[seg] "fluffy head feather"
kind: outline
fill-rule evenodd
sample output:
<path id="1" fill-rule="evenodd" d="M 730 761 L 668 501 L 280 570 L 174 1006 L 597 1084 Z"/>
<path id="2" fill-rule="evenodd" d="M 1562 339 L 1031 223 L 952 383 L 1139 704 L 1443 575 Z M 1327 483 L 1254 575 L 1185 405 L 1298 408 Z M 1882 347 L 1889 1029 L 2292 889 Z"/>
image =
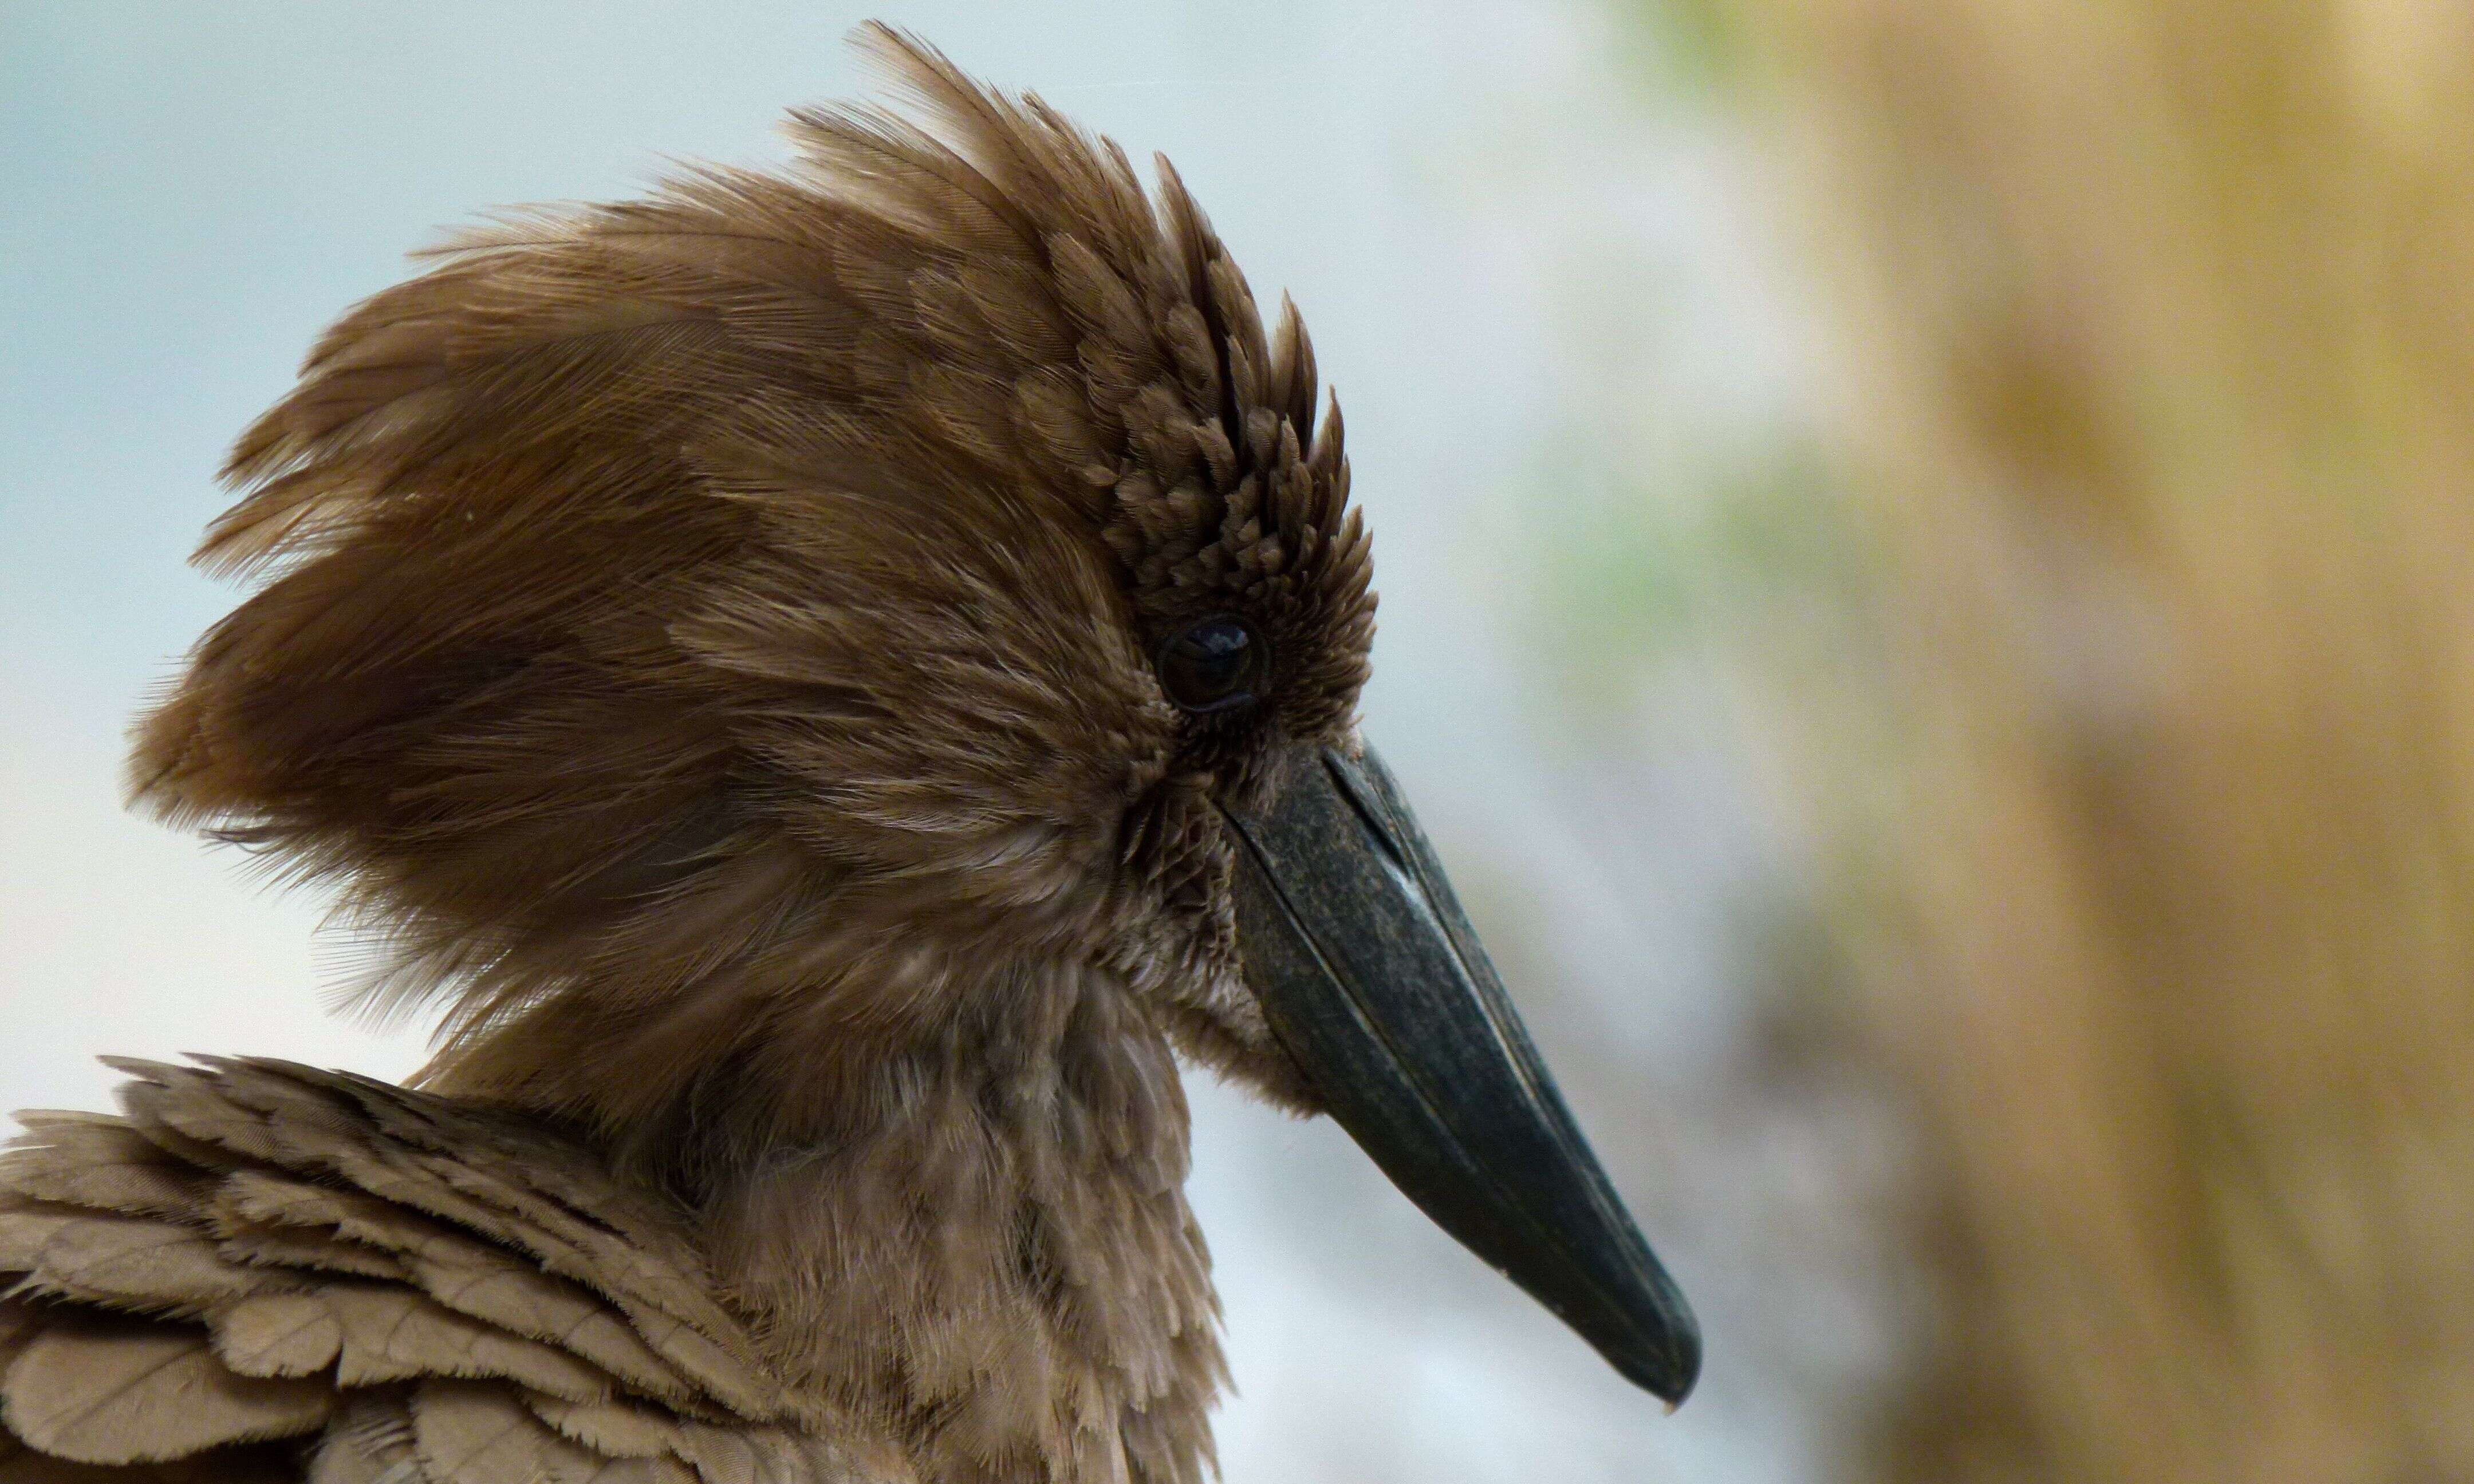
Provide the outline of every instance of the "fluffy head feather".
<path id="1" fill-rule="evenodd" d="M 921 122 L 863 108 L 796 113 L 797 163 L 782 175 L 702 168 L 629 203 L 523 214 L 453 242 L 425 274 L 360 304 L 314 348 L 298 388 L 242 437 L 227 471 L 247 496 L 213 527 L 201 560 L 267 581 L 206 637 L 137 741 L 135 792 L 168 818 L 210 822 L 308 874 L 334 877 L 387 947 L 376 1001 L 450 1000 L 438 1079 L 620 1130 L 757 1063 L 968 1017 L 956 966 L 998 958 L 1093 968 L 1136 986 L 1186 1047 L 1294 1094 L 1235 978 L 1214 789 L 1242 791 L 1273 742 L 1347 730 L 1372 632 L 1367 540 L 1349 510 L 1337 408 L 1317 424 L 1315 362 L 1293 307 L 1268 334 L 1243 278 L 1166 162 L 1148 197 L 1125 156 L 1037 101 L 986 92 L 924 45 L 879 29 L 871 41 L 911 92 Z M 1273 700 L 1240 721 L 1184 715 L 1163 699 L 1149 656 L 1180 624 L 1233 610 L 1271 639 Z"/>

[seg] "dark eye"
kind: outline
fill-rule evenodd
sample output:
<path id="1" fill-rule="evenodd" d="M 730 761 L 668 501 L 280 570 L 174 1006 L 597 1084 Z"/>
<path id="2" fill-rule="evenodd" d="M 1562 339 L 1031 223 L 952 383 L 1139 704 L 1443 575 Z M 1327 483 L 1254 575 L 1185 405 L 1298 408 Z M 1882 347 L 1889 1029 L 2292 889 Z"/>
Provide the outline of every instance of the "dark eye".
<path id="1" fill-rule="evenodd" d="M 1238 618 L 1224 615 L 1204 619 L 1169 637 L 1160 650 L 1156 665 L 1165 690 L 1174 704 L 1190 712 L 1214 712 L 1254 702 L 1269 659 L 1268 647 L 1252 628 Z"/>

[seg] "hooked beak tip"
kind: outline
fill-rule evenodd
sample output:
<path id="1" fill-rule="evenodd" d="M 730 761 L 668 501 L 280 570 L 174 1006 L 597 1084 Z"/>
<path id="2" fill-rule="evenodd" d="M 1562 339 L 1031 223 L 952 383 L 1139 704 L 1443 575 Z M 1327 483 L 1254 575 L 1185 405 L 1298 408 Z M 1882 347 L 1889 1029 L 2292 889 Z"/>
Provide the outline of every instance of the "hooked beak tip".
<path id="1" fill-rule="evenodd" d="M 1618 1367 L 1619 1375 L 1659 1399 L 1665 1413 L 1672 1416 L 1692 1392 L 1699 1378 L 1702 1360 L 1700 1338 L 1696 1328 L 1687 1315 L 1674 1330 L 1675 1349 L 1642 1363 Z"/>

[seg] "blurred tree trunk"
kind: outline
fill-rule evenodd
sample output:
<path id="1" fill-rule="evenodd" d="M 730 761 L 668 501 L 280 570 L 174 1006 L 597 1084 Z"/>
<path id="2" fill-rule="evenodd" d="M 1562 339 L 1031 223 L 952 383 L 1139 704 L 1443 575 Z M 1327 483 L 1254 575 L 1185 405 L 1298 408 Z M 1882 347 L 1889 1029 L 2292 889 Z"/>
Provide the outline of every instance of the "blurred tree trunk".
<path id="1" fill-rule="evenodd" d="M 1864 728 L 1811 714 L 1807 780 L 1863 867 L 1841 883 L 1864 964 L 1864 1017 L 1916 1098 L 1944 1196 L 1923 1240 L 1947 1298 L 1936 1352 L 1882 1440 L 1881 1469 L 1897 1480 L 2407 1480 L 2474 1478 L 2474 9 L 2461 4 L 2254 0 L 1702 0 L 1735 43 L 1734 83 L 1776 123 L 1845 356 L 1834 433 L 1855 524 L 1879 550 L 1884 705 Z"/>

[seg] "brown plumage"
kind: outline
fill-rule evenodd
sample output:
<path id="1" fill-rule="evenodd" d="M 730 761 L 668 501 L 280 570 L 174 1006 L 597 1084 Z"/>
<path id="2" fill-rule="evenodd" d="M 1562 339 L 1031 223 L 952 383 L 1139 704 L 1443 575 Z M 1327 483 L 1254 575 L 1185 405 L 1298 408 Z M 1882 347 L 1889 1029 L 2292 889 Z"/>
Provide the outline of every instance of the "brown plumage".
<path id="1" fill-rule="evenodd" d="M 860 108 L 795 113 L 796 166 L 779 176 L 700 169 L 634 203 L 511 216 L 349 314 L 312 352 L 298 389 L 242 436 L 227 472 L 248 493 L 210 532 L 202 559 L 267 581 L 207 635 L 137 740 L 137 797 L 343 887 L 351 917 L 381 945 L 371 1002 L 444 1004 L 442 1048 L 414 1091 L 274 1063 L 133 1067 L 120 1116 L 40 1115 L 0 1174 L 0 1272 L 23 1275 L 0 1312 L 0 1479 L 256 1477 L 510 1484 L 541 1478 L 1170 1481 L 1201 1476 L 1221 1360 L 1204 1247 L 1181 1194 L 1188 1146 L 1179 1051 L 1304 1112 L 1330 1105 L 1333 1082 L 1272 1024 L 1241 938 L 1241 825 L 1316 748 L 1349 754 L 1374 610 L 1335 409 L 1318 419 L 1315 362 L 1293 308 L 1268 332 L 1242 277 L 1165 161 L 1152 197 L 1123 156 L 1031 98 L 985 91 L 923 44 L 871 31 L 923 121 Z M 1250 705 L 1212 710 L 1173 698 L 1156 666 L 1205 620 L 1251 640 Z"/>

